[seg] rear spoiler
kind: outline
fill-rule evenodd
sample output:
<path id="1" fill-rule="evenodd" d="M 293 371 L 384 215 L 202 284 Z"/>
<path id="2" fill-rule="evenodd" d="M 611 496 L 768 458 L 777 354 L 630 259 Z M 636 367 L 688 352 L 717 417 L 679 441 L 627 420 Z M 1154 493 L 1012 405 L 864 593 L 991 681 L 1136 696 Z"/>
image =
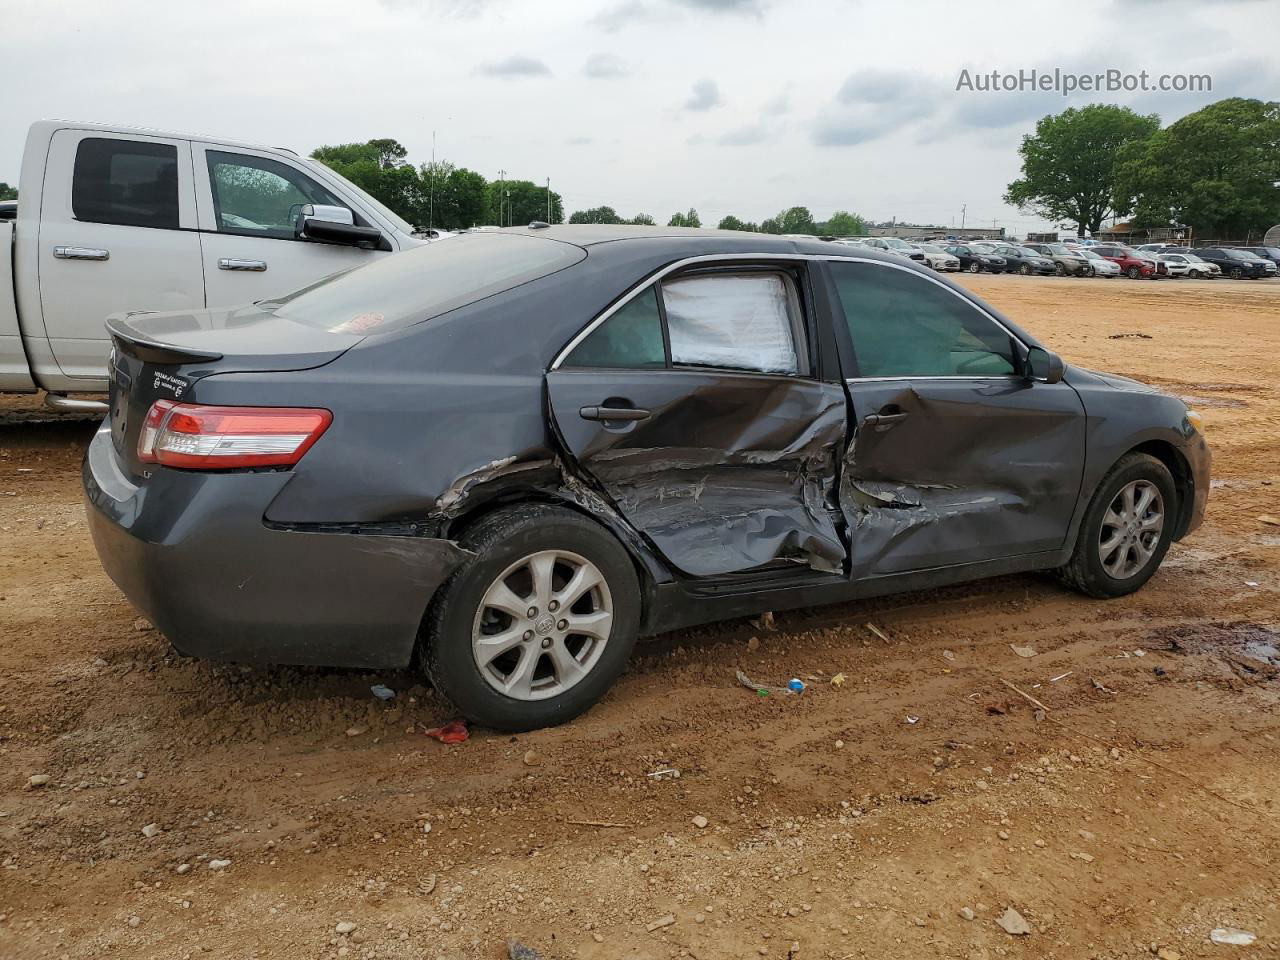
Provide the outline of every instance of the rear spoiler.
<path id="1" fill-rule="evenodd" d="M 106 322 L 106 327 L 118 351 L 147 363 L 176 365 L 197 362 L 209 362 L 221 360 L 224 354 L 218 352 L 181 346 L 150 339 L 142 335 L 128 325 L 126 317 L 110 317 Z"/>

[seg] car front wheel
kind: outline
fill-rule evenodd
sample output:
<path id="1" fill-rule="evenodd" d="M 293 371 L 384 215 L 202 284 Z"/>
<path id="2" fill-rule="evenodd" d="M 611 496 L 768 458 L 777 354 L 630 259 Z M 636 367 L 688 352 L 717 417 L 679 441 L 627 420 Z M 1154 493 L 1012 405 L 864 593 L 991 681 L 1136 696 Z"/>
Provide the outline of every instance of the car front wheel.
<path id="1" fill-rule="evenodd" d="M 968 268 L 969 273 L 977 274 L 981 272 L 982 268 L 981 264 L 977 262 L 971 262 Z"/>
<path id="2" fill-rule="evenodd" d="M 1027 276 L 1031 275 L 1032 271 L 1032 267 L 1028 264 L 1023 263 L 1018 269 L 1018 271 L 1022 276 Z"/>
<path id="3" fill-rule="evenodd" d="M 1060 572 L 1064 582 L 1087 595 L 1100 598 L 1118 597 L 1134 592 L 1146 583 L 1159 567 L 1172 541 L 1177 500 L 1176 488 L 1169 470 L 1161 461 L 1147 454 L 1131 453 L 1120 459 L 1100 484 L 1083 519 L 1071 560 Z"/>
<path id="4" fill-rule="evenodd" d="M 1065 266 L 1059 262 L 1055 264 L 1054 271 L 1056 275 L 1060 277 L 1065 276 L 1067 272 Z"/>
<path id="5" fill-rule="evenodd" d="M 567 722 L 588 709 L 604 695 L 624 668 L 636 641 L 641 607 L 637 576 L 627 553 L 612 535 L 589 519 L 566 509 L 538 503 L 505 508 L 481 520 L 462 538 L 462 545 L 473 554 L 445 585 L 431 609 L 421 650 L 422 665 L 438 691 L 473 722 L 504 731 L 524 731 Z"/>

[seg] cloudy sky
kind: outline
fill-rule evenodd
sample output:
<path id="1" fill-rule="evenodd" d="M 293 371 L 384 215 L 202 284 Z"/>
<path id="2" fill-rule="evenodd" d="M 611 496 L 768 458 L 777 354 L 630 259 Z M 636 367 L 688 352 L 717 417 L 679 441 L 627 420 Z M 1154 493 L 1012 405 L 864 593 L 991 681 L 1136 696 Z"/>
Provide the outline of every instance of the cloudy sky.
<path id="1" fill-rule="evenodd" d="M 202 133 L 308 151 L 317 145 L 391 136 L 405 144 L 413 161 L 429 160 L 435 130 L 439 156 L 486 174 L 552 181 L 570 210 L 608 203 L 627 216 L 643 210 L 660 220 L 694 205 L 707 223 L 730 213 L 754 221 L 800 203 L 822 218 L 839 208 L 871 217 L 958 225 L 964 204 L 969 225 L 995 220 L 1019 233 L 1037 223 L 999 199 L 1018 169 L 1016 146 L 1038 117 L 1071 105 L 1117 101 L 1171 120 L 1222 96 L 1275 97 L 1280 88 L 1278 0 L 1008 0 L 995 4 L 941 0 L 477 0 L 220 0 L 215 4 L 129 0 L 6 0 L 0 78 L 0 180 L 16 183 L 26 124 L 40 118 L 84 119 Z M 961 73 L 1055 69 L 1078 72 L 1208 73 L 1212 93 L 984 93 L 955 89 Z"/>

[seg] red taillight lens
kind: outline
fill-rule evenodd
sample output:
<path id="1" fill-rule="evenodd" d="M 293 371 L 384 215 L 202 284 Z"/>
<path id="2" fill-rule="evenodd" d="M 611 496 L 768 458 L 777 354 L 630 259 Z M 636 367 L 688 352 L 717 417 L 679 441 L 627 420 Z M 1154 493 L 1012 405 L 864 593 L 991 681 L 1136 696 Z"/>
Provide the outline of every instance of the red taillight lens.
<path id="1" fill-rule="evenodd" d="M 329 410 L 308 408 L 237 407 L 188 404 L 159 399 L 149 410 L 139 437 L 138 455 L 140 460 L 180 468 L 202 470 L 295 465 L 333 421 Z"/>

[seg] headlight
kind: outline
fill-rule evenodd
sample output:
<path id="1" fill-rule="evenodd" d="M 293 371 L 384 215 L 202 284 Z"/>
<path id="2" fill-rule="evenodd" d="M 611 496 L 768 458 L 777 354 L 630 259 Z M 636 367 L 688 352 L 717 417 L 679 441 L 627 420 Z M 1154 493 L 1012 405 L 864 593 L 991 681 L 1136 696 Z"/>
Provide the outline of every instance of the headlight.
<path id="1" fill-rule="evenodd" d="M 1187 421 L 1196 432 L 1203 432 L 1203 422 L 1202 415 L 1196 411 L 1188 409 L 1185 415 Z"/>

